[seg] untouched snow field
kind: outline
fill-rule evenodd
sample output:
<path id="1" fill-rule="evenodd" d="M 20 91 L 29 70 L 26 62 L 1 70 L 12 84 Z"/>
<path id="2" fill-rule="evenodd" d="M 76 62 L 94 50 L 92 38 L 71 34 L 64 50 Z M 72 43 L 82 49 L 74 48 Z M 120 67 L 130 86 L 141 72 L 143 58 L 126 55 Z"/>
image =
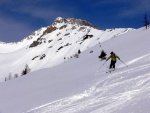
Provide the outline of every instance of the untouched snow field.
<path id="1" fill-rule="evenodd" d="M 0 84 L 0 112 L 3 113 L 150 113 L 150 52 L 150 29 L 141 28 L 130 32 L 111 39 L 104 42 L 100 45 L 97 45 L 81 53 L 78 58 L 73 58 L 59 65 L 52 68 L 48 68 L 39 70 L 32 72 L 25 76 L 19 77 L 19 78 L 4 82 Z M 99 67 L 105 62 L 98 59 L 98 57 L 102 49 L 107 52 L 107 58 L 113 50 L 128 66 L 128 67 L 118 60 L 116 64 L 116 71 L 110 73 L 106 73 L 109 67 L 110 60 L 98 71 Z"/>

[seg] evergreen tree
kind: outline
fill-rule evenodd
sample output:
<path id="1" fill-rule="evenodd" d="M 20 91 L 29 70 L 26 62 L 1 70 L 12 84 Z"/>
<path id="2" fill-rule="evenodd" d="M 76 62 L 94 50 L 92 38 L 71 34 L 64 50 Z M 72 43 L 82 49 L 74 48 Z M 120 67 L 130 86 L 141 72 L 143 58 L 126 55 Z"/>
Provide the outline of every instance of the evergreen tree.
<path id="1" fill-rule="evenodd" d="M 8 78 L 9 80 L 12 79 L 12 74 L 10 72 Z"/>
<path id="2" fill-rule="evenodd" d="M 78 53 L 79 55 L 81 52 L 79 48 Z"/>
<path id="3" fill-rule="evenodd" d="M 15 73 L 14 78 L 17 78 L 18 76 L 18 74 L 16 74 Z"/>
<path id="4" fill-rule="evenodd" d="M 146 28 L 146 30 L 149 26 L 149 24 L 150 24 L 146 13 L 145 12 L 144 19 L 144 25 Z"/>
<path id="5" fill-rule="evenodd" d="M 5 77 L 5 81 L 9 80 L 7 79 L 9 78 Z"/>
<path id="6" fill-rule="evenodd" d="M 22 72 L 22 75 L 24 75 L 30 72 L 31 70 L 27 64 L 26 64 L 25 68 Z"/>

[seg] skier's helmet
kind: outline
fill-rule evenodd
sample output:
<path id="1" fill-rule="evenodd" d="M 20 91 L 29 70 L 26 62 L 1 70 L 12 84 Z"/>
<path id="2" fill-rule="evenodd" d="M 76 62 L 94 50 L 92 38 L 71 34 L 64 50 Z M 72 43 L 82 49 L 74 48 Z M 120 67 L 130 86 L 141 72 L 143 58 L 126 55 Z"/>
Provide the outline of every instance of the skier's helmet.
<path id="1" fill-rule="evenodd" d="M 112 54 L 114 54 L 114 52 L 109 53 Z"/>

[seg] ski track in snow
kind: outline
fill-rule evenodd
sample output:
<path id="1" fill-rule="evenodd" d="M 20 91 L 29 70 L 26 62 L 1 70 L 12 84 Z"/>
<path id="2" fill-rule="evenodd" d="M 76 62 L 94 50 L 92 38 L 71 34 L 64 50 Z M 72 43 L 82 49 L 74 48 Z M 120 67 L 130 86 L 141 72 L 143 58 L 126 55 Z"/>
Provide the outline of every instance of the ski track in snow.
<path id="1" fill-rule="evenodd" d="M 150 61 L 150 54 L 146 54 L 148 55 L 144 55 L 142 56 L 127 62 L 127 65 L 130 65 L 138 61 L 143 61 L 144 58 L 144 61 Z M 123 64 L 119 66 L 120 68 L 126 66 Z"/>
<path id="2" fill-rule="evenodd" d="M 100 78 L 98 80 L 94 81 L 93 85 L 88 89 L 79 94 L 74 95 L 70 97 L 64 98 L 38 107 L 23 113 L 121 113 L 116 111 L 119 107 L 119 110 L 124 107 L 130 103 L 131 103 L 135 98 L 137 103 L 141 101 L 136 98 L 141 94 L 149 95 L 149 99 L 150 97 L 150 93 L 146 92 L 150 90 L 150 82 L 149 84 L 150 78 L 150 68 L 150 64 L 144 64 L 146 65 L 142 65 L 130 68 L 121 68 L 116 71 L 109 74 L 99 74 L 104 77 L 102 78 L 104 79 Z M 135 103 L 134 102 L 133 106 L 137 104 Z M 144 72 L 149 72 L 144 74 L 143 75 Z M 142 74 L 139 73 L 142 72 Z"/>

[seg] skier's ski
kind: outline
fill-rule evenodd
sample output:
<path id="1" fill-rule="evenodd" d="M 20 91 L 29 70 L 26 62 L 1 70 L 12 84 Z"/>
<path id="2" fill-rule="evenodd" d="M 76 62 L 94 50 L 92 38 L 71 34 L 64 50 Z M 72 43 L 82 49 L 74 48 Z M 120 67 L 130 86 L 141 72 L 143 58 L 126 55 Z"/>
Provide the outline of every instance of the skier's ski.
<path id="1" fill-rule="evenodd" d="M 116 71 L 114 70 L 109 70 L 105 72 L 107 73 L 111 73 L 112 71 Z"/>

